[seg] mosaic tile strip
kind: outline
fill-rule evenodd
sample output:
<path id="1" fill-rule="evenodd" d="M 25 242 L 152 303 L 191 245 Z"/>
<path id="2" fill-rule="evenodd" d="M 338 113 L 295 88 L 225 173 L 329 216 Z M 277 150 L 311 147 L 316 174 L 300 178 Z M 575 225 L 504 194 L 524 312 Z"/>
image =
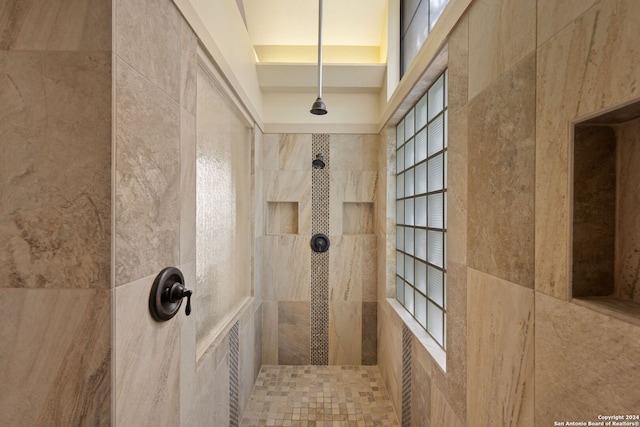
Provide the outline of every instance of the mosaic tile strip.
<path id="1" fill-rule="evenodd" d="M 402 351 L 402 417 L 401 415 L 402 423 L 402 427 L 411 427 L 411 356 L 412 334 L 407 326 L 403 324 Z"/>
<path id="2" fill-rule="evenodd" d="M 329 252 L 319 253 L 311 251 L 311 365 L 328 365 L 329 354 Z M 312 218 L 311 222 L 312 234 L 321 233 L 329 235 L 329 206 L 330 182 L 329 178 L 330 168 L 329 134 L 312 134 L 312 155 L 313 159 L 318 153 L 324 156 L 325 168 L 321 169 L 312 169 Z"/>
<path id="3" fill-rule="evenodd" d="M 229 333 L 229 427 L 239 427 L 239 324 L 237 321 L 232 327 Z"/>
<path id="4" fill-rule="evenodd" d="M 241 427 L 276 426 L 376 426 L 399 427 L 397 417 L 377 366 L 265 366 L 261 370 L 246 408 L 243 414 Z"/>

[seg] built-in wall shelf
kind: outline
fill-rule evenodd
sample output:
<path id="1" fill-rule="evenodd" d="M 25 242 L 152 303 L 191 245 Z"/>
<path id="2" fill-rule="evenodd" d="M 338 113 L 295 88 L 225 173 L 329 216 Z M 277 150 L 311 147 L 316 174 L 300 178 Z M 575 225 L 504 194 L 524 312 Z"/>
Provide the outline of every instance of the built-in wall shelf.
<path id="1" fill-rule="evenodd" d="M 266 235 L 298 234 L 298 202 L 267 202 L 267 212 Z"/>
<path id="2" fill-rule="evenodd" d="M 344 202 L 343 204 L 342 221 L 343 219 L 342 230 L 343 234 L 351 235 L 370 234 L 374 234 L 374 203 L 370 202 Z"/>
<path id="3" fill-rule="evenodd" d="M 640 325 L 640 209 L 640 170 L 637 166 L 640 162 L 640 101 L 576 124 L 574 130 L 573 159 L 573 238 L 571 295 L 574 302 Z"/>

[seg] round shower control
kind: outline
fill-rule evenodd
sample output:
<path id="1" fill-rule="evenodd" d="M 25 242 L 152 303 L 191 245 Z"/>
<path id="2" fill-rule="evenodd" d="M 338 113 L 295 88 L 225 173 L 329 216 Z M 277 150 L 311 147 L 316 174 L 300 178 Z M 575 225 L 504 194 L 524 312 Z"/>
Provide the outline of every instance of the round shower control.
<path id="1" fill-rule="evenodd" d="M 329 249 L 330 243 L 329 238 L 325 234 L 319 233 L 312 236 L 311 241 L 311 247 L 314 252 L 325 252 Z"/>

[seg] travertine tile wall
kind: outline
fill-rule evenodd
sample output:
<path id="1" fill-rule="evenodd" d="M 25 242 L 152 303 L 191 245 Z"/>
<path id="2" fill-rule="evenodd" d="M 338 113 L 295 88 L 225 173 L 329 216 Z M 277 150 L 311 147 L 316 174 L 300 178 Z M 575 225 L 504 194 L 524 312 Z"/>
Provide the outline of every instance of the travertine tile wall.
<path id="1" fill-rule="evenodd" d="M 108 426 L 111 421 L 111 296 L 110 292 L 111 220 L 111 1 L 46 2 L 10 0 L 0 3 L 0 183 L 0 308 L 3 314 L 0 323 L 0 426 L 46 425 L 81 425 Z"/>
<path id="2" fill-rule="evenodd" d="M 640 4 L 631 0 L 556 2 L 552 1 L 476 0 L 448 36 L 449 104 L 449 152 L 448 269 L 446 373 L 415 337 L 412 359 L 412 404 L 413 425 L 488 425 L 549 426 L 555 421 L 595 421 L 603 413 L 634 413 L 640 405 L 640 395 L 632 384 L 638 381 L 640 327 L 621 316 L 601 313 L 570 301 L 570 155 L 572 122 L 640 99 L 637 83 L 640 54 L 633 28 L 640 18 Z M 378 237 L 387 241 L 378 243 L 379 323 L 378 362 L 398 414 L 401 408 L 401 353 L 402 321 L 384 295 L 393 296 L 393 256 L 388 247 L 395 241 L 394 224 L 380 222 L 380 216 L 393 217 L 394 186 L 386 184 L 387 194 L 378 196 Z M 394 152 L 393 129 L 385 129 L 381 135 L 379 175 L 393 183 Z"/>
<path id="3" fill-rule="evenodd" d="M 197 38 L 170 0 L 147 2 L 115 1 L 82 1 L 72 2 L 7 1 L 0 4 L 0 96 L 2 100 L 0 179 L 0 269 L 6 278 L 0 286 L 0 305 L 5 314 L 0 327 L 0 383 L 0 424 L 4 426 L 45 425 L 137 426 L 224 425 L 229 421 L 228 327 L 217 323 L 220 333 L 196 361 L 196 312 L 187 318 L 182 311 L 171 321 L 159 324 L 151 319 L 148 309 L 149 290 L 156 274 L 165 266 L 180 266 L 189 288 L 196 290 L 196 115 L 209 113 L 197 110 Z M 238 324 L 238 410 L 243 411 L 260 366 L 262 311 L 259 299 L 251 298 L 251 268 L 244 266 L 231 274 L 235 311 L 226 313 L 229 325 Z M 243 124 L 241 140 L 229 163 L 230 179 L 213 182 L 223 195 L 234 189 L 240 196 L 215 215 L 234 217 L 221 225 L 234 236 L 235 251 L 244 255 L 249 266 L 252 261 L 251 226 L 252 160 L 248 126 Z M 212 141 L 220 150 L 230 145 L 230 135 L 217 132 Z M 219 103 L 212 119 L 234 115 L 228 103 Z M 219 263 L 229 264 L 226 258 L 216 257 Z M 225 257 L 235 255 L 225 247 Z"/>
<path id="4" fill-rule="evenodd" d="M 312 152 L 312 134 L 264 134 L 263 148 L 261 157 L 264 199 L 260 209 L 269 226 L 296 217 L 287 213 L 280 218 L 268 218 L 277 213 L 277 209 L 269 209 L 269 203 L 284 202 L 297 205 L 297 226 L 280 227 L 285 230 L 298 229 L 297 234 L 271 234 L 266 226 L 262 240 L 261 284 L 264 301 L 264 333 L 263 363 L 268 364 L 309 364 L 312 360 L 310 352 L 311 344 L 311 252 L 310 243 L 313 214 L 311 210 L 312 182 L 311 162 L 318 153 Z M 343 228 L 345 211 L 348 215 L 352 206 L 344 207 L 344 202 L 356 203 L 357 216 L 372 215 L 378 185 L 377 174 L 377 136 L 328 134 L 330 158 L 327 167 L 329 174 L 329 233 L 330 241 L 328 274 L 329 280 L 329 305 L 328 364 L 376 364 L 376 334 L 377 314 L 375 308 L 377 283 L 376 234 L 345 234 Z M 374 219 L 370 218 L 371 232 Z M 351 226 L 347 218 L 347 230 Z M 281 208 L 280 213 L 289 212 Z"/>
<path id="5" fill-rule="evenodd" d="M 115 424 L 119 426 L 140 425 L 228 425 L 231 416 L 230 405 L 241 415 L 260 366 L 262 308 L 259 299 L 252 298 L 252 183 L 255 179 L 252 168 L 252 131 L 207 70 L 206 59 L 198 57 L 196 36 L 170 0 L 152 2 L 117 1 L 115 5 L 114 41 L 115 87 L 115 207 L 115 345 L 114 352 Z M 185 274 L 186 286 L 194 291 L 192 315 L 185 317 L 184 308 L 170 321 L 157 324 L 148 314 L 148 294 L 155 275 L 168 265 L 178 266 Z M 229 330 L 237 324 L 238 341 L 230 357 Z"/>

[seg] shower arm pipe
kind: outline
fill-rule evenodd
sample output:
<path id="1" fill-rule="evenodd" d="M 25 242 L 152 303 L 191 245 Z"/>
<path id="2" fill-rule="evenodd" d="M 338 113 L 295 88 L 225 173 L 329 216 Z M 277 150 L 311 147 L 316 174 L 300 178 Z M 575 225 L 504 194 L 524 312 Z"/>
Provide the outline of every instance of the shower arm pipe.
<path id="1" fill-rule="evenodd" d="M 318 33 L 318 98 L 322 98 L 322 34 L 323 12 L 323 0 L 319 0 L 319 10 Z"/>

